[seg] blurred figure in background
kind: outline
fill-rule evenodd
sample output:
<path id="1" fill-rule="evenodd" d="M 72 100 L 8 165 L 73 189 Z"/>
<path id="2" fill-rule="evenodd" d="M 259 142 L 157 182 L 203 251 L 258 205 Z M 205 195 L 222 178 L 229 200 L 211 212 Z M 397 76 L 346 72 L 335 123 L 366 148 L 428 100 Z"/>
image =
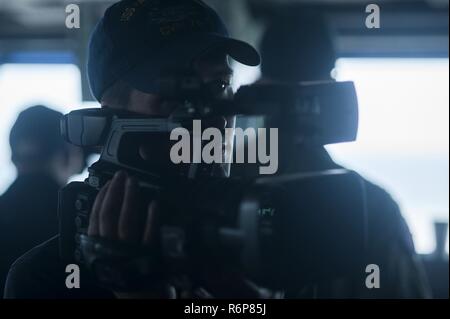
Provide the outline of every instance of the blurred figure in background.
<path id="1" fill-rule="evenodd" d="M 329 81 L 333 79 L 331 73 L 334 68 L 337 57 L 333 43 L 333 38 L 328 29 L 324 19 L 315 14 L 307 15 L 305 14 L 298 17 L 284 18 L 280 18 L 272 22 L 267 29 L 261 42 L 260 49 L 261 53 L 264 57 L 264 63 L 261 65 L 262 75 L 261 81 L 292 82 Z"/>
<path id="2" fill-rule="evenodd" d="M 13 162 L 17 170 L 17 178 L 5 193 L 0 198 L 0 291 L 2 296 L 7 273 L 12 263 L 25 252 L 37 245 L 57 234 L 58 230 L 57 209 L 59 188 L 66 184 L 68 180 L 72 175 L 80 173 L 84 167 L 84 157 L 81 150 L 65 142 L 60 135 L 60 125 L 61 113 L 40 105 L 31 107 L 20 113 L 10 133 L 10 144 Z"/>
<path id="3" fill-rule="evenodd" d="M 332 284 L 324 286 L 320 297 L 333 298 L 429 298 L 428 285 L 415 251 L 411 235 L 397 204 L 386 191 L 364 179 L 367 194 L 369 241 L 367 260 L 379 266 L 381 275 L 379 290 L 365 288 L 364 283 L 348 282 L 335 289 Z M 263 38 L 261 46 L 262 66 L 262 77 L 258 83 L 292 83 L 322 81 L 333 81 L 332 72 L 335 66 L 336 56 L 333 46 L 332 38 L 323 17 L 311 13 L 298 16 L 276 20 L 270 25 Z M 283 134 L 290 134 L 279 127 L 279 175 L 343 168 L 334 162 L 324 147 L 307 146 L 293 143 L 291 138 L 283 138 Z M 234 175 L 246 176 L 255 175 L 256 168 L 245 165 L 236 169 Z M 286 297 L 309 297 L 311 295 L 295 293 Z"/>

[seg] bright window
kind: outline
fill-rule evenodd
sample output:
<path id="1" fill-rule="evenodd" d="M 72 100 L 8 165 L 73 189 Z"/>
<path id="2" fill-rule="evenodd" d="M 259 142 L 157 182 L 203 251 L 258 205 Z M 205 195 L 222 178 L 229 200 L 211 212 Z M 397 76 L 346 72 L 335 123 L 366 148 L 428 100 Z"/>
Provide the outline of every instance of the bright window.
<path id="1" fill-rule="evenodd" d="M 387 189 L 399 203 L 413 233 L 417 250 L 423 253 L 432 251 L 434 246 L 433 221 L 438 220 L 448 221 L 449 207 L 449 88 L 449 59 L 340 59 L 337 65 L 338 80 L 355 80 L 360 103 L 360 129 L 358 142 L 331 146 L 328 148 L 338 162 L 357 171 L 372 181 Z M 81 102 L 80 72 L 76 66 L 65 64 L 38 65 L 26 64 L 9 64 L 0 66 L 0 194 L 15 179 L 15 170 L 11 163 L 8 141 L 9 131 L 19 112 L 26 107 L 40 103 L 48 105 L 64 113 L 83 106 Z M 238 82 L 249 82 L 243 74 Z M 248 74 L 253 78 L 254 74 Z"/>
<path id="2" fill-rule="evenodd" d="M 80 72 L 77 66 L 70 64 L 5 64 L 0 66 L 0 195 L 7 188 L 14 179 L 16 174 L 15 169 L 10 160 L 9 135 L 10 130 L 20 112 L 27 107 L 38 104 L 42 104 L 50 107 L 63 113 L 67 113 L 71 110 L 79 108 L 86 105 L 81 103 L 81 91 Z"/>
<path id="3" fill-rule="evenodd" d="M 416 248 L 421 253 L 431 252 L 435 246 L 433 225 L 433 221 L 448 221 L 449 215 L 449 59 L 340 59 L 337 64 L 337 80 L 351 80 L 355 82 L 360 104 L 360 130 L 357 142 L 332 146 L 328 148 L 337 161 L 358 172 L 388 190 L 399 204 L 414 236 Z"/>

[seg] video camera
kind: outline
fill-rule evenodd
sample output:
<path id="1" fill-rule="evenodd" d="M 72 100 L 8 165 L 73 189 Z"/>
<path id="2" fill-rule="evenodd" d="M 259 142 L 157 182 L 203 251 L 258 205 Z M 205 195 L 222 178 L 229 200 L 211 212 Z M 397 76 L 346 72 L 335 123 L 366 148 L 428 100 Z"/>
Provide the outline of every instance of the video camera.
<path id="1" fill-rule="evenodd" d="M 169 281 L 182 277 L 187 278 L 194 286 L 201 285 L 208 279 L 204 276 L 212 269 L 225 269 L 238 272 L 259 285 L 273 289 L 287 289 L 358 271 L 364 246 L 365 226 L 364 189 L 358 174 L 343 169 L 293 175 L 258 178 L 250 180 L 225 178 L 214 171 L 217 167 L 210 164 L 174 164 L 169 160 L 170 134 L 176 127 L 192 130 L 192 120 L 236 116 L 261 117 L 292 133 L 292 138 L 305 143 L 320 145 L 352 141 L 356 139 L 358 123 L 358 104 L 353 83 L 345 82 L 298 85 L 260 85 L 246 86 L 239 89 L 232 99 L 215 99 L 208 93 L 208 89 L 192 79 L 171 79 L 162 83 L 161 96 L 178 102 L 179 108 L 168 118 L 154 118 L 129 112 L 106 109 L 88 109 L 71 112 L 62 121 L 62 133 L 67 141 L 80 147 L 102 147 L 101 159 L 89 168 L 89 177 L 83 182 L 72 182 L 60 192 L 59 208 L 60 228 L 60 250 L 63 260 L 85 265 L 95 273 L 102 283 L 118 290 L 141 289 L 162 278 Z M 98 192 L 120 169 L 137 178 L 141 188 L 149 202 L 157 198 L 166 209 L 160 218 L 157 239 L 152 247 L 134 247 L 86 236 L 91 209 Z M 153 157 L 143 159 L 140 151 L 141 144 L 149 144 Z"/>

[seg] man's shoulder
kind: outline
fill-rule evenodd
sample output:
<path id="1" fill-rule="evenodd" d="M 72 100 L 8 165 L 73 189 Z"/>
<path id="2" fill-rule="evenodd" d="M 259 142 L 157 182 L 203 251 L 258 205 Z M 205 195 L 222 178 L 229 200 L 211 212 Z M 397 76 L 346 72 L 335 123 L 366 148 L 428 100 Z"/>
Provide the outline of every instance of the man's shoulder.
<path id="1" fill-rule="evenodd" d="M 391 194 L 387 190 L 380 186 L 364 178 L 363 178 L 365 189 L 366 187 L 367 201 L 368 205 L 376 207 L 383 208 L 388 210 L 388 214 L 392 217 L 396 216 L 397 217 L 401 216 L 399 206 Z"/>
<path id="2" fill-rule="evenodd" d="M 364 178 L 363 178 L 366 190 L 368 214 L 369 230 L 373 238 L 379 238 L 385 241 L 399 242 L 406 249 L 413 254 L 415 250 L 411 234 L 408 226 L 401 212 L 401 210 L 397 202 L 387 190 Z"/>
<path id="3" fill-rule="evenodd" d="M 103 291 L 94 285 L 88 280 L 80 281 L 82 284 L 80 289 L 70 289 L 66 287 L 66 278 L 69 274 L 66 271 L 66 266 L 59 257 L 59 235 L 32 249 L 26 253 L 14 262 L 9 271 L 5 289 L 5 298 L 34 299 L 51 298 L 49 299 L 70 298 L 89 298 L 94 297 L 101 298 L 105 297 Z M 79 277 L 83 276 L 81 271 Z"/>
<path id="4" fill-rule="evenodd" d="M 387 219 L 393 221 L 397 220 L 402 219 L 400 208 L 398 204 L 393 197 L 387 190 L 380 186 L 362 177 L 364 185 L 366 192 L 366 200 L 369 211 L 373 216 L 373 218 L 386 220 Z"/>
<path id="5" fill-rule="evenodd" d="M 39 264 L 41 269 L 43 265 L 45 269 L 46 268 L 51 267 L 56 267 L 59 262 L 59 252 L 58 248 L 59 244 L 59 236 L 55 236 L 47 241 L 33 248 L 27 252 L 15 261 L 10 269 L 20 269 L 25 267 L 29 268 L 35 264 Z"/>
<path id="6" fill-rule="evenodd" d="M 32 249 L 17 259 L 12 265 L 8 274 L 7 282 L 5 288 L 5 298 L 41 298 L 48 295 L 50 291 L 47 287 L 54 286 L 60 276 L 60 264 L 58 256 L 58 237 L 55 237 Z"/>

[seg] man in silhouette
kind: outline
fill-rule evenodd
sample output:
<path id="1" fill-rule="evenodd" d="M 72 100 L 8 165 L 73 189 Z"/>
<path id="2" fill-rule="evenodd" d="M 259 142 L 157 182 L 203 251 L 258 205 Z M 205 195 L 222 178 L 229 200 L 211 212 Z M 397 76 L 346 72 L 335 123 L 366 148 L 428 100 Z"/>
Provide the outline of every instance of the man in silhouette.
<path id="1" fill-rule="evenodd" d="M 84 159 L 81 150 L 64 142 L 61 137 L 59 127 L 62 114 L 44 106 L 33 106 L 20 113 L 10 133 L 10 143 L 12 159 L 17 171 L 17 178 L 4 194 L 0 198 L 0 245 L 1 249 L 0 278 L 1 292 L 4 285 L 9 268 L 14 261 L 27 251 L 57 234 L 58 230 L 57 212 L 58 196 L 59 189 L 68 181 L 69 177 L 81 171 Z"/>
<path id="2" fill-rule="evenodd" d="M 123 0 L 109 7 L 92 34 L 89 51 L 88 71 L 92 92 L 104 108 L 129 111 L 150 116 L 169 117 L 173 110 L 173 104 L 161 97 L 158 86 L 159 80 L 167 70 L 188 68 L 220 97 L 232 94 L 231 83 L 233 72 L 229 64 L 229 57 L 247 65 L 259 66 L 260 58 L 256 50 L 248 44 L 230 37 L 225 26 L 216 12 L 199 0 L 146 1 Z M 141 291 L 124 293 L 110 288 L 104 289 L 95 278 L 84 275 L 80 289 L 68 289 L 65 285 L 65 265 L 60 258 L 58 247 L 58 236 L 29 252 L 14 263 L 9 273 L 5 293 L 5 298 L 164 298 L 181 297 L 171 287 L 163 283 L 157 287 L 148 287 L 148 291 Z M 158 203 L 152 202 L 144 213 L 135 207 L 139 199 L 139 187 L 137 181 L 123 172 L 117 172 L 112 180 L 101 189 L 94 203 L 89 224 L 88 235 L 92 238 L 107 240 L 114 244 L 131 243 L 140 246 L 150 245 L 154 238 L 154 217 L 158 209 Z M 235 278 L 222 280 L 226 284 L 235 283 L 234 291 L 248 297 L 245 283 Z M 234 294 L 227 289 L 229 297 Z M 145 148 L 141 156 L 146 157 Z"/>
<path id="3" fill-rule="evenodd" d="M 335 289 L 327 286 L 327 291 L 334 291 L 325 297 L 378 298 L 425 298 L 430 296 L 426 279 L 415 251 L 411 234 L 397 204 L 387 192 L 371 182 L 364 180 L 366 190 L 368 217 L 368 246 L 366 260 L 379 266 L 380 270 L 381 282 L 379 289 L 368 289 L 359 283 L 348 282 Z M 330 30 L 322 16 L 314 12 L 305 13 L 276 19 L 271 23 L 264 35 L 261 43 L 262 69 L 261 83 L 299 83 L 333 81 L 332 72 L 335 66 L 336 56 Z M 279 169 L 277 174 L 281 175 L 343 168 L 334 162 L 324 147 L 314 147 L 293 143 L 292 138 L 283 138 L 283 134 L 290 134 L 281 127 L 279 131 Z M 254 175 L 255 170 L 251 168 L 246 171 L 241 171 L 235 174 Z"/>

